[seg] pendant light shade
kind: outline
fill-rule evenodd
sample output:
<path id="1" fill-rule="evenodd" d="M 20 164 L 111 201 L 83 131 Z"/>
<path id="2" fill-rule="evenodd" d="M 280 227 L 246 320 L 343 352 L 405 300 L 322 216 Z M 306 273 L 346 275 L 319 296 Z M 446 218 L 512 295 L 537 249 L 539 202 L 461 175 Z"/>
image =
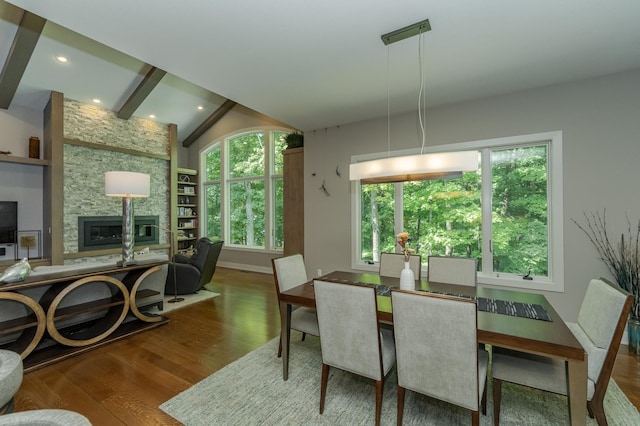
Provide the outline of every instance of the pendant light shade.
<path id="1" fill-rule="evenodd" d="M 463 171 L 472 171 L 478 169 L 478 151 L 473 151 L 434 153 L 383 158 L 374 160 L 350 164 L 350 180 L 360 180 L 363 184 L 435 179 L 459 177 Z"/>

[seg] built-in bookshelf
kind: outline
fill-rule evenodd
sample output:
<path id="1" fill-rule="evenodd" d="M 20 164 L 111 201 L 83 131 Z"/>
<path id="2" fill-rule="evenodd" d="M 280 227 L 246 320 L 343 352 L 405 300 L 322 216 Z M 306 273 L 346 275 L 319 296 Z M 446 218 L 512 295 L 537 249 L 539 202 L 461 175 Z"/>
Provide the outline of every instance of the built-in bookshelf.
<path id="1" fill-rule="evenodd" d="M 187 253 L 194 247 L 196 242 L 199 237 L 198 232 L 198 208 L 199 204 L 198 199 L 198 181 L 197 170 L 178 168 L 177 171 L 177 251 L 181 253 Z"/>

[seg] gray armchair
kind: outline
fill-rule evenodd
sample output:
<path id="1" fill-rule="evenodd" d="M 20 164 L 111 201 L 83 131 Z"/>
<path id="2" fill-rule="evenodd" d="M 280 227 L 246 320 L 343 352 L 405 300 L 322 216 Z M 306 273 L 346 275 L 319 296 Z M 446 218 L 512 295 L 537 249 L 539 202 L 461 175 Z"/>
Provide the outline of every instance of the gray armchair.
<path id="1" fill-rule="evenodd" d="M 172 295 L 176 292 L 176 288 L 174 288 L 174 276 L 177 287 L 177 294 L 189 294 L 194 293 L 199 290 L 210 281 L 214 273 L 219 255 L 224 242 L 220 240 L 213 242 L 208 238 L 204 237 L 198 240 L 196 244 L 196 251 L 191 257 L 180 254 L 175 255 L 173 261 L 169 265 L 165 287 L 165 294 Z"/>

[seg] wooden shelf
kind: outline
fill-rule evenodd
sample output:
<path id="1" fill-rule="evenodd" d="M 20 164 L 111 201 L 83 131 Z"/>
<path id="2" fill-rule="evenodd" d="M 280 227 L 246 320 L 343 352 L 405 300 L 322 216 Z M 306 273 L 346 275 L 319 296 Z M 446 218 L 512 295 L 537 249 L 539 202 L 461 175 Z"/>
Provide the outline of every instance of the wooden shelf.
<path id="1" fill-rule="evenodd" d="M 0 154 L 0 162 L 4 162 L 22 164 L 26 165 L 43 166 L 48 166 L 50 161 L 46 160 L 39 159 L 24 157 L 19 157 L 2 154 Z"/>
<path id="2" fill-rule="evenodd" d="M 177 236 L 177 252 L 182 252 L 190 248 L 198 238 L 198 193 L 198 174 L 197 170 L 177 168 L 177 185 L 176 189 L 177 197 L 177 214 L 176 233 L 185 233 L 179 231 L 188 231 L 187 234 L 193 236 Z"/>
<path id="3" fill-rule="evenodd" d="M 0 322 L 0 335 L 6 335 L 10 334 L 30 328 L 37 327 L 38 321 L 35 315 L 30 315 L 28 316 L 22 317 L 6 321 Z"/>
<path id="4" fill-rule="evenodd" d="M 79 347 L 71 347 L 60 345 L 54 345 L 35 352 L 23 360 L 24 371 L 29 372 L 34 370 L 91 350 L 110 343 L 130 336 L 168 323 L 168 318 L 160 315 L 160 321 L 156 322 L 144 322 L 137 320 L 123 323 L 117 330 L 106 338 L 100 341 L 90 345 Z"/>

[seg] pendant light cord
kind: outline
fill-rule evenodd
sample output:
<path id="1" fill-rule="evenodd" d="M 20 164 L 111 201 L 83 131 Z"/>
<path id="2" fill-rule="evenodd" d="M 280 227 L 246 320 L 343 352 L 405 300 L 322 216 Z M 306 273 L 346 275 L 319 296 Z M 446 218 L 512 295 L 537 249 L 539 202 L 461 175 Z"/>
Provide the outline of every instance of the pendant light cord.
<path id="1" fill-rule="evenodd" d="M 421 132 L 422 140 L 421 149 L 420 154 L 422 155 L 424 151 L 426 139 L 426 134 L 425 130 L 426 124 L 426 96 L 427 95 L 423 96 L 423 92 L 425 89 L 424 62 L 423 47 L 423 34 L 422 29 L 419 34 L 418 51 L 418 56 L 420 80 L 420 86 L 418 100 L 418 112 Z"/>
<path id="2" fill-rule="evenodd" d="M 387 46 L 387 62 L 386 66 L 387 94 L 387 130 L 388 152 L 388 157 L 390 157 L 390 145 L 391 147 L 390 138 L 390 81 L 390 49 L 388 44 Z"/>

